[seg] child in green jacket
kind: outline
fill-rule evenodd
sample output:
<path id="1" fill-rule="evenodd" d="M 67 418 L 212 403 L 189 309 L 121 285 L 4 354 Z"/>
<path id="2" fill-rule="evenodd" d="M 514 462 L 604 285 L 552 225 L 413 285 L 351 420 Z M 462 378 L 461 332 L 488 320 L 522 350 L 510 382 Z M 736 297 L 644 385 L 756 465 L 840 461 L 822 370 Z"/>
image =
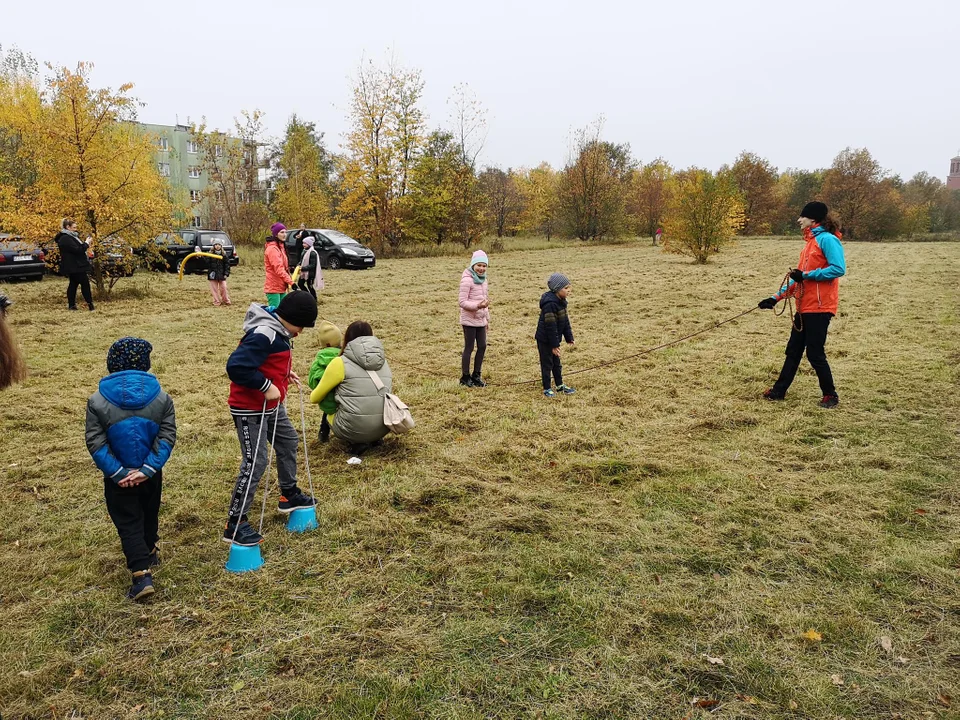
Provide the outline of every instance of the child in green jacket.
<path id="1" fill-rule="evenodd" d="M 317 327 L 316 332 L 321 344 L 321 348 L 316 355 L 310 369 L 308 377 L 308 384 L 311 390 L 315 389 L 319 384 L 327 367 L 332 360 L 340 355 L 342 340 L 342 333 L 338 327 L 327 321 L 322 321 Z M 319 433 L 319 439 L 321 443 L 329 441 L 330 427 L 327 416 L 335 413 L 337 408 L 336 401 L 333 393 L 329 393 L 319 405 L 322 412 L 321 426 Z"/>

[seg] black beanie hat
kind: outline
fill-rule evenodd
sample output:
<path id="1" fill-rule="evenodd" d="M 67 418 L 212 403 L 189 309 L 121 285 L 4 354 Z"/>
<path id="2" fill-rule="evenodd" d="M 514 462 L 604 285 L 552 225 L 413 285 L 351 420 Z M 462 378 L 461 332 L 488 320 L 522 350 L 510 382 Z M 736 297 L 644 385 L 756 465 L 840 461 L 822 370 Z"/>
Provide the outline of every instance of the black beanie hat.
<path id="1" fill-rule="evenodd" d="M 816 222 L 821 223 L 825 220 L 829 210 L 827 205 L 821 202 L 814 201 L 806 203 L 799 216 L 808 218 Z"/>
<path id="2" fill-rule="evenodd" d="M 276 310 L 278 316 L 292 325 L 299 327 L 314 327 L 318 314 L 317 302 L 308 291 L 294 291 L 284 296 Z"/>

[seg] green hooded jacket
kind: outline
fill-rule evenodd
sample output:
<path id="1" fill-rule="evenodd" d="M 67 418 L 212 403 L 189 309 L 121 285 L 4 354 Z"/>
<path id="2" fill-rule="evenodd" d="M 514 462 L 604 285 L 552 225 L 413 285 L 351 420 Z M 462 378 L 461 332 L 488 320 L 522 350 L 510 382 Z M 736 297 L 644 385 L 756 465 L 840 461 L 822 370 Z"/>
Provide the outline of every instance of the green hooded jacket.
<path id="1" fill-rule="evenodd" d="M 327 367 L 332 360 L 340 355 L 340 349 L 337 347 L 326 347 L 317 352 L 309 371 L 308 380 L 308 384 L 311 390 L 315 389 L 319 384 Z M 337 408 L 335 393 L 331 392 L 318 404 L 325 415 L 330 415 L 336 412 Z"/>

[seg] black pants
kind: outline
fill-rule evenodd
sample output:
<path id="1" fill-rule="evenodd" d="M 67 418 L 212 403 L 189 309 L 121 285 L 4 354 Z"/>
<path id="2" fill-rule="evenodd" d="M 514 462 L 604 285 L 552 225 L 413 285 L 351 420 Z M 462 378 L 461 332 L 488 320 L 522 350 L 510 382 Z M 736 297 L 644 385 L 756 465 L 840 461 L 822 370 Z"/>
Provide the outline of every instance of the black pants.
<path id="1" fill-rule="evenodd" d="M 162 472 L 157 472 L 154 477 L 130 488 L 121 488 L 111 479 L 104 479 L 104 492 L 108 512 L 117 529 L 128 568 L 132 572 L 147 570 L 149 566 L 149 557 L 158 540 L 158 516 L 161 500 Z"/>
<path id="2" fill-rule="evenodd" d="M 553 354 L 553 347 L 538 341 L 537 343 L 539 355 L 543 389 L 546 390 L 551 387 L 551 372 L 557 386 L 563 385 L 561 359 L 558 355 Z"/>
<path id="3" fill-rule="evenodd" d="M 778 379 L 772 388 L 774 393 L 782 395 L 788 390 L 799 368 L 805 350 L 808 359 L 817 375 L 823 396 L 836 394 L 832 373 L 825 354 L 825 345 L 829 323 L 834 315 L 830 313 L 797 313 L 789 340 L 785 352 L 786 357 Z M 801 329 L 797 330 L 799 324 Z"/>
<path id="4" fill-rule="evenodd" d="M 316 291 L 313 284 L 311 280 L 304 279 L 302 276 L 298 280 L 297 287 L 301 290 L 305 290 L 309 292 L 316 301 L 317 298 Z"/>
<path id="5" fill-rule="evenodd" d="M 487 330 L 486 326 L 478 327 L 463 325 L 464 343 L 464 349 L 462 355 L 462 374 L 465 376 L 470 375 L 470 361 L 473 354 L 474 346 L 476 343 L 476 356 L 474 362 L 474 374 L 478 375 L 481 373 L 482 365 L 487 345 Z"/>
<path id="6" fill-rule="evenodd" d="M 68 306 L 73 309 L 76 305 L 76 295 L 78 286 L 80 287 L 83 298 L 88 305 L 92 307 L 93 305 L 89 278 L 86 272 L 79 272 L 68 274 L 69 281 L 67 291 Z"/>

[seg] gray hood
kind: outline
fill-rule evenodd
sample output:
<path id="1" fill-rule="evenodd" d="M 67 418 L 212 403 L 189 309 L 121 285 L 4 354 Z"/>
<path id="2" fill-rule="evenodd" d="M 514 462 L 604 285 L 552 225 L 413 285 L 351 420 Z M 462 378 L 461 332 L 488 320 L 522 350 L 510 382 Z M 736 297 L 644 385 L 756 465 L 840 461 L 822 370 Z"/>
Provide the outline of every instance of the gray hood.
<path id="1" fill-rule="evenodd" d="M 257 328 L 262 327 L 268 328 L 278 333 L 283 337 L 290 338 L 290 334 L 275 315 L 267 310 L 266 307 L 257 303 L 251 303 L 245 315 L 242 328 L 245 334 Z"/>
<path id="2" fill-rule="evenodd" d="M 354 339 L 347 345 L 343 353 L 344 357 L 350 360 L 365 370 L 379 371 L 383 367 L 385 360 L 384 348 L 381 341 L 374 336 L 363 336 Z"/>

